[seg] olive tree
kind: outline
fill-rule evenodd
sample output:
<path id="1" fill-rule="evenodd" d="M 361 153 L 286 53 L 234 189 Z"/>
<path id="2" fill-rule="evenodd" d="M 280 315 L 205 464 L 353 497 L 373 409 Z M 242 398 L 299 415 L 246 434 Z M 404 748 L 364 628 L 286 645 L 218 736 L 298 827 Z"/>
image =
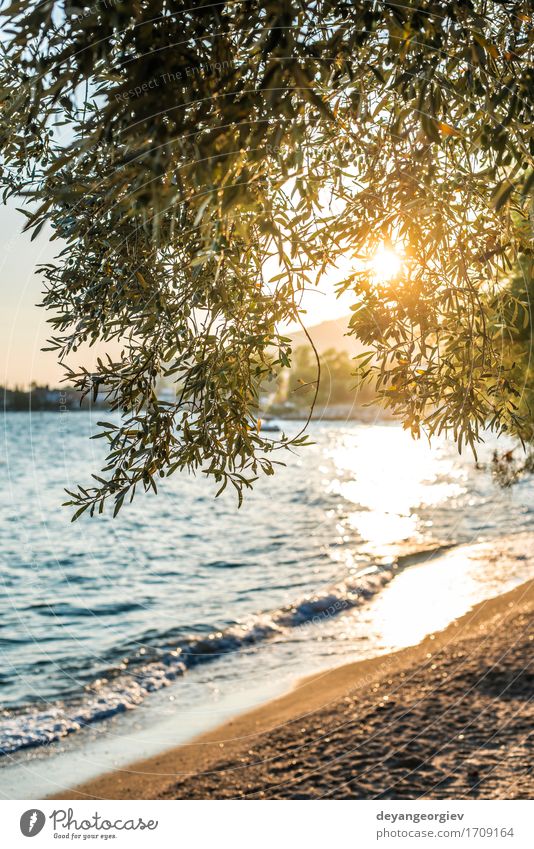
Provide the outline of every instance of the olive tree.
<path id="1" fill-rule="evenodd" d="M 201 470 L 222 489 L 231 482 L 240 496 L 261 472 L 271 474 L 280 451 L 305 438 L 268 440 L 257 425 L 259 385 L 291 362 L 291 342 L 283 333 L 290 322 L 302 321 L 301 294 L 341 267 L 345 272 L 337 290 L 353 295 L 349 329 L 369 350 L 356 364 L 361 376 L 375 380 L 379 396 L 415 435 L 450 432 L 460 445 L 475 446 L 484 428 L 524 435 L 517 402 L 521 391 L 503 357 L 511 331 L 507 316 L 528 324 L 528 307 L 502 281 L 516 256 L 530 256 L 534 141 L 532 134 L 533 49 L 532 2 L 409 0 L 402 2 L 259 0 L 194 4 L 164 0 L 18 0 L 3 7 L 0 132 L 4 199 L 22 195 L 27 227 L 36 235 L 46 223 L 58 243 L 57 261 L 42 268 L 53 349 L 61 361 L 84 344 L 119 342 L 120 354 L 99 359 L 97 371 L 67 368 L 67 378 L 85 393 L 105 393 L 121 417 L 100 427 L 110 446 L 107 464 L 93 482 L 71 494 L 77 512 L 102 510 L 109 499 L 117 513 L 126 497 L 179 469 Z M 402 270 L 393 281 L 379 280 L 366 262 L 378 245 L 402 245 Z M 176 400 L 160 401 L 154 389 L 160 374 L 176 383 Z"/>

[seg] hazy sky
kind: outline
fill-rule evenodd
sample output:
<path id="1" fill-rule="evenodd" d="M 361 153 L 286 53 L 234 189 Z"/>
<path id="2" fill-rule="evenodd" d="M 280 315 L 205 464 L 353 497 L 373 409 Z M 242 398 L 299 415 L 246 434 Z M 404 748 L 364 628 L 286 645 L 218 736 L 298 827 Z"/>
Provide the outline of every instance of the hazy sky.
<path id="1" fill-rule="evenodd" d="M 42 383 L 58 382 L 62 372 L 55 363 L 54 355 L 40 352 L 40 348 L 45 344 L 48 332 L 45 320 L 45 311 L 37 308 L 42 284 L 35 272 L 38 263 L 48 261 L 54 254 L 54 245 L 50 243 L 43 232 L 31 243 L 29 234 L 22 234 L 21 230 L 25 219 L 13 206 L 0 206 L 0 263 L 1 285 L 0 310 L 0 384 L 11 386 L 18 384 L 26 386 L 33 380 Z"/>
<path id="2" fill-rule="evenodd" d="M 46 322 L 47 313 L 37 305 L 41 298 L 43 281 L 35 272 L 38 264 L 50 261 L 59 250 L 59 243 L 50 242 L 45 228 L 32 243 L 30 235 L 21 233 L 25 219 L 13 205 L 5 207 L 0 205 L 0 263 L 1 283 L 0 308 L 0 384 L 12 388 L 17 384 L 27 388 L 32 381 L 42 384 L 58 385 L 63 375 L 62 368 L 57 364 L 54 352 L 41 352 L 52 329 Z M 326 292 L 313 292 L 306 296 L 305 303 L 307 311 L 306 322 L 309 326 L 347 314 L 350 302 L 349 297 L 337 302 L 329 285 Z M 100 352 L 93 348 L 90 355 L 78 353 L 78 361 L 89 367 L 95 353 Z"/>

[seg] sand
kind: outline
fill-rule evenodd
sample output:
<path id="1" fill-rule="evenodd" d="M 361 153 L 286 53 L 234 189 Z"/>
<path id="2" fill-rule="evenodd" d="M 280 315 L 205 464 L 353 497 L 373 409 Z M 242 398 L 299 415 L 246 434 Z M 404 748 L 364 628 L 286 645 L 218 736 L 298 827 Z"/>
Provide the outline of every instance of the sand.
<path id="1" fill-rule="evenodd" d="M 185 745 L 95 779 L 52 798 L 146 799 L 218 799 L 225 798 L 300 799 L 323 798 L 350 799 L 460 799 L 481 798 L 520 799 L 534 796 L 532 764 L 534 678 L 531 671 L 534 580 L 478 606 L 443 631 L 430 636 L 415 647 L 370 660 L 353 663 L 304 680 L 290 693 L 243 715 Z"/>

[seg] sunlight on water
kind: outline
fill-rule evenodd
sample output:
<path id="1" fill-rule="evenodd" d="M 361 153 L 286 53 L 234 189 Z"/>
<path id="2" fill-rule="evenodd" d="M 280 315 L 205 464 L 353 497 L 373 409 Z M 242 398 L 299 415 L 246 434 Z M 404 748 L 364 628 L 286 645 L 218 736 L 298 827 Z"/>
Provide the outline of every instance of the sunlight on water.
<path id="1" fill-rule="evenodd" d="M 418 643 L 427 633 L 443 629 L 451 621 L 465 612 L 466 606 L 465 598 L 470 594 L 472 580 L 466 572 L 468 559 L 463 552 L 448 554 L 430 569 L 427 564 L 411 567 L 396 577 L 394 588 L 389 592 L 385 591 L 381 600 L 376 605 L 376 621 L 383 634 L 386 643 L 400 648 Z"/>
<path id="2" fill-rule="evenodd" d="M 385 644 L 395 648 L 401 648 L 419 643 L 427 634 L 444 629 L 450 622 L 461 616 L 480 600 L 510 589 L 518 583 L 518 576 L 523 574 L 522 569 L 523 557 L 516 553 L 509 559 L 502 550 L 492 556 L 491 548 L 482 546 L 480 551 L 462 548 L 445 553 L 439 557 L 403 570 L 375 601 L 374 608 L 374 620 L 383 637 Z"/>
<path id="3" fill-rule="evenodd" d="M 412 538 L 417 540 L 419 516 L 414 511 L 421 507 L 434 507 L 462 495 L 465 491 L 466 471 L 455 464 L 453 456 L 439 445 L 431 447 L 424 441 L 414 441 L 404 430 L 377 426 L 368 430 L 362 435 L 347 434 L 342 441 L 328 452 L 338 475 L 329 482 L 329 490 L 360 508 L 350 513 L 349 523 L 376 551 L 383 545 Z"/>
<path id="4" fill-rule="evenodd" d="M 397 515 L 378 511 L 370 512 L 354 512 L 349 515 L 348 520 L 351 527 L 355 529 L 362 538 L 368 540 L 373 551 L 378 552 L 385 546 L 397 542 L 406 540 L 411 538 L 418 539 L 417 528 L 417 516 L 413 514 L 406 516 Z"/>

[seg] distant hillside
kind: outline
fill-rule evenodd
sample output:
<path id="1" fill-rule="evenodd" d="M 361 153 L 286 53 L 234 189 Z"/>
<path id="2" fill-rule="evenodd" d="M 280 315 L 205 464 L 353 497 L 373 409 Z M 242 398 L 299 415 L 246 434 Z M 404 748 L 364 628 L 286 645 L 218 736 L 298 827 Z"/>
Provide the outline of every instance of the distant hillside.
<path id="1" fill-rule="evenodd" d="M 360 353 L 364 350 L 364 346 L 353 336 L 346 336 L 350 315 L 342 317 L 342 318 L 326 321 L 311 327 L 307 328 L 311 338 L 319 353 L 322 353 L 328 349 L 333 348 L 339 351 L 346 351 L 350 356 L 354 356 Z M 303 331 L 299 331 L 288 335 L 292 340 L 295 347 L 309 344 L 307 338 Z"/>
<path id="2" fill-rule="evenodd" d="M 356 377 L 356 363 L 351 359 L 365 350 L 363 345 L 353 337 L 346 335 L 350 316 L 345 316 L 338 319 L 328 320 L 308 328 L 308 332 L 321 358 L 321 379 L 318 388 L 316 362 L 306 334 L 302 331 L 285 334 L 292 339 L 293 349 L 291 369 L 283 370 L 278 380 L 274 391 L 266 386 L 265 408 L 271 416 L 283 418 L 304 418 L 308 415 L 311 401 L 317 388 L 313 419 L 374 421 L 391 418 L 380 407 L 369 405 L 377 400 L 375 391 L 370 384 L 361 385 Z"/>

